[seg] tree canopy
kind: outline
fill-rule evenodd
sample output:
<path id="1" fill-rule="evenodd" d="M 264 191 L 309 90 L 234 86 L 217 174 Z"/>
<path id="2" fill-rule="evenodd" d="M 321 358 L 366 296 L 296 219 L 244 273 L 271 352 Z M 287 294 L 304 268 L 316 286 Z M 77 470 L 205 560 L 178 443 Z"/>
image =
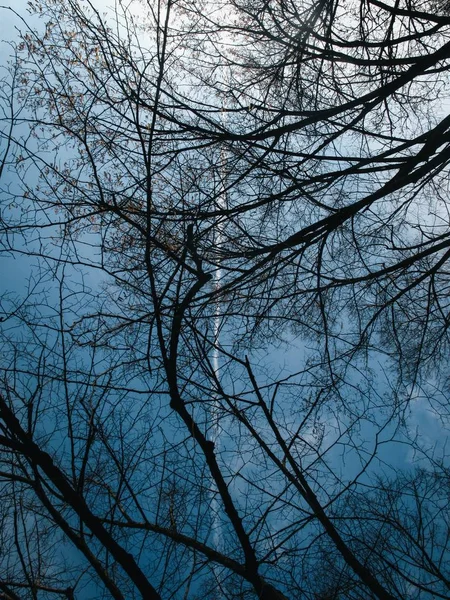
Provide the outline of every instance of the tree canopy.
<path id="1" fill-rule="evenodd" d="M 0 122 L 1 257 L 8 270 L 1 299 L 0 477 L 0 599 L 130 599 L 392 600 L 450 598 L 448 418 L 450 210 L 448 204 L 450 147 L 450 10 L 446 2 L 417 0 L 118 0 L 105 12 L 92 0 L 33 0 L 28 15 L 19 15 L 20 40 L 10 44 L 0 79 Z"/>

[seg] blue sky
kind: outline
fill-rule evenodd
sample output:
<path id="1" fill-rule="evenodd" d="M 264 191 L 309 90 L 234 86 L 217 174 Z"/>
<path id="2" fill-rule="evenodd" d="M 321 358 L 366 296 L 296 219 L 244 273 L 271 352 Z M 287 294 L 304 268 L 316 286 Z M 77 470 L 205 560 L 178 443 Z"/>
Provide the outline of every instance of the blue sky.
<path id="1" fill-rule="evenodd" d="M 445 454 L 447 437 L 446 416 L 441 412 L 445 407 L 445 397 L 434 389 L 433 407 L 421 391 L 414 389 L 405 389 L 404 394 L 409 396 L 409 407 L 405 409 L 404 417 L 405 427 L 413 434 L 417 433 L 419 442 L 429 451 L 434 450 L 436 457 Z M 343 478 L 351 479 L 356 476 L 361 467 L 359 456 L 365 461 L 370 454 L 378 431 L 367 419 L 363 421 L 359 432 L 355 439 L 359 439 L 360 446 L 351 451 L 339 442 L 339 427 L 342 423 L 343 416 L 338 413 L 323 413 L 325 433 L 323 441 L 324 449 L 329 445 L 328 462 Z M 255 351 L 251 357 L 258 365 L 257 372 L 263 382 L 269 375 L 277 378 L 281 372 L 285 376 L 303 369 L 307 353 L 305 341 L 289 333 L 284 342 L 276 346 L 269 344 L 260 351 Z M 378 457 L 371 465 L 372 472 L 385 473 L 391 477 L 397 470 L 408 469 L 416 465 L 426 466 L 418 452 L 402 442 L 404 436 L 399 433 L 397 441 L 389 441 L 394 432 L 391 424 L 382 432 Z M 9 252 L 0 255 L 1 282 L 2 291 L 18 297 L 26 292 L 35 279 L 34 270 L 37 265 L 37 259 L 24 256 L 13 257 Z M 395 377 L 389 370 L 389 364 L 384 358 L 373 353 L 370 368 L 375 390 L 374 403 L 392 394 L 395 387 L 393 381 Z M 15 37 L 14 26 L 20 22 L 10 11 L 1 10 L 0 39 L 11 39 Z M 364 380 L 365 373 L 359 373 L 355 370 L 349 377 L 349 383 L 355 386 Z M 86 274 L 89 284 L 94 290 L 99 281 L 94 271 Z M 8 44 L 2 44 L 0 48 L 0 61 L 6 61 L 10 51 Z M 298 427 L 300 416 L 294 415 L 287 423 L 293 432 Z M 22 0 L 8 3 L 20 12 L 26 9 L 26 2 Z M 6 174 L 2 186 L 17 185 L 13 175 Z M 435 384 L 435 377 L 431 374 L 425 385 L 431 390 Z M 28 185 L 33 185 L 33 175 L 30 171 L 27 181 Z M 50 300 L 58 285 L 55 281 L 55 289 L 49 293 Z M 351 386 L 347 386 L 346 393 L 351 394 Z M 236 461 L 235 468 L 242 468 Z M 17 210 L 13 207 L 7 210 Z M 235 491 L 239 493 L 238 485 Z M 51 284 L 46 288 L 51 289 Z"/>

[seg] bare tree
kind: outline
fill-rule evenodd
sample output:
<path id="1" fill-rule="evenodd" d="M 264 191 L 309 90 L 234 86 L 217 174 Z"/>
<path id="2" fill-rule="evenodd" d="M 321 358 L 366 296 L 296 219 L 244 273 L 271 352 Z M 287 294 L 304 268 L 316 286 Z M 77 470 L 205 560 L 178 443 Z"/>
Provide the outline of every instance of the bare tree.
<path id="1" fill-rule="evenodd" d="M 450 20 L 445 6 L 427 2 L 310 2 L 298 0 L 204 2 L 177 0 L 118 3 L 105 16 L 89 1 L 37 0 L 31 8 L 44 24 L 40 34 L 23 22 L 21 38 L 5 71 L 2 95 L 2 252 L 25 261 L 30 274 L 23 294 L 7 291 L 2 298 L 2 390 L 0 400 L 0 483 L 2 491 L 0 575 L 0 598 L 156 598 L 365 599 L 448 598 L 448 462 L 443 438 L 447 424 L 447 261 L 450 250 L 447 200 L 450 121 L 444 110 L 449 92 Z M 414 407 L 419 400 L 439 419 L 439 438 L 429 445 L 414 431 Z M 406 447 L 409 454 L 400 465 L 395 449 Z"/>

